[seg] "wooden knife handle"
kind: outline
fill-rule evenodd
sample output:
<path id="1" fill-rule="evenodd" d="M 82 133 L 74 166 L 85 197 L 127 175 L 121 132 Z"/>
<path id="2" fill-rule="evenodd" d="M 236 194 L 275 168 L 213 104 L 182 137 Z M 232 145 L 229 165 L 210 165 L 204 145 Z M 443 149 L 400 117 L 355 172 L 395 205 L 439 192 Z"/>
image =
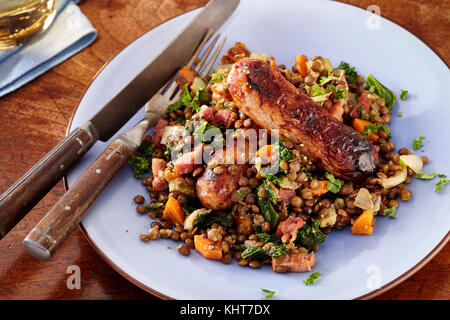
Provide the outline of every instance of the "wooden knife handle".
<path id="1" fill-rule="evenodd" d="M 108 184 L 117 173 L 127 162 L 132 154 L 126 143 L 120 139 L 116 139 L 92 164 L 78 179 L 55 205 L 40 221 L 30 232 L 24 240 L 23 244 L 30 254 L 42 260 L 48 260 L 55 252 L 81 220 L 87 210 L 102 192 Z"/>
<path id="2" fill-rule="evenodd" d="M 64 175 L 69 168 L 90 149 L 97 139 L 95 131 L 88 122 L 82 126 L 75 129 L 27 172 L 13 185 L 0 196 L 0 240 L 34 207 L 51 189 Z"/>

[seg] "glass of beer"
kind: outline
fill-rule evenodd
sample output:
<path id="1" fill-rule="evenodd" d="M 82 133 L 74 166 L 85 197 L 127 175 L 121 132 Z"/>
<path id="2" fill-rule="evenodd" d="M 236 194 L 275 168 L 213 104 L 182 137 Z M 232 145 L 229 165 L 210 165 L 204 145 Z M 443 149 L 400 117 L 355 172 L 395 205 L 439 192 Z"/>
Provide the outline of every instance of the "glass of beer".
<path id="1" fill-rule="evenodd" d="M 46 30 L 51 24 L 55 15 L 56 9 L 55 0 L 0 0 L 0 50 L 10 49 L 20 45 L 26 42 Z"/>

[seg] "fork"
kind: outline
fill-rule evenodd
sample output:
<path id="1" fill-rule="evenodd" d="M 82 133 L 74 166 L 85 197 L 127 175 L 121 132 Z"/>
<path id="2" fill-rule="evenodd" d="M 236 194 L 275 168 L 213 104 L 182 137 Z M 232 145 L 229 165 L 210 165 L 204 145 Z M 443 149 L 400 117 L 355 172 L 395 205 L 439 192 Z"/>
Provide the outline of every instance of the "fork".
<path id="1" fill-rule="evenodd" d="M 179 99 L 182 93 L 177 84 L 174 80 L 167 83 L 145 105 L 145 118 L 138 123 L 134 127 L 118 136 L 98 157 L 77 180 L 65 194 L 28 234 L 22 243 L 30 254 L 41 260 L 48 260 L 57 250 L 78 224 L 89 208 L 99 196 L 113 178 L 128 161 L 141 144 L 145 134 L 152 127 L 163 117 L 169 104 Z M 207 62 L 208 57 L 219 39 L 220 34 L 216 34 L 200 59 L 199 55 L 211 37 L 212 30 L 209 30 L 186 65 L 191 68 L 195 66 L 194 70 L 198 73 L 206 63 L 205 67 L 199 75 L 202 79 L 209 73 L 225 43 L 225 37 Z"/>

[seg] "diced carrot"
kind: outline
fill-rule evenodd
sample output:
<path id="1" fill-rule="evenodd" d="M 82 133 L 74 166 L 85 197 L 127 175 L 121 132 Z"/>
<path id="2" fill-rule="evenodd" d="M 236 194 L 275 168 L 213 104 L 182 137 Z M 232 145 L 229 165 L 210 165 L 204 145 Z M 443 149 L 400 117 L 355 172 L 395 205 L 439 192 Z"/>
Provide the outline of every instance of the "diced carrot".
<path id="1" fill-rule="evenodd" d="M 174 180 L 174 179 L 182 177 L 176 173 L 169 170 L 165 170 L 165 179 L 168 181 Z"/>
<path id="2" fill-rule="evenodd" d="M 372 123 L 368 121 L 357 118 L 355 118 L 353 123 L 353 127 L 361 133 L 365 131 L 365 127 L 370 126 Z M 377 133 L 373 133 L 367 138 L 372 142 L 376 142 L 379 140 L 379 136 Z"/>
<path id="3" fill-rule="evenodd" d="M 254 231 L 253 227 L 251 223 L 250 218 L 247 214 L 243 213 L 245 214 L 238 214 L 235 216 L 235 220 L 237 228 L 238 233 L 240 234 L 247 235 L 247 236 L 253 233 Z"/>
<path id="4" fill-rule="evenodd" d="M 187 66 L 183 66 L 179 71 L 176 78 L 176 82 L 179 87 L 179 88 L 183 90 L 185 84 L 187 83 L 191 85 L 194 81 L 195 77 L 197 77 L 198 73 L 194 70 L 190 68 Z"/>
<path id="5" fill-rule="evenodd" d="M 266 145 L 262 147 L 256 152 L 256 157 L 260 157 L 261 159 L 264 163 L 270 163 L 273 155 L 273 146 L 271 145 Z"/>
<path id="6" fill-rule="evenodd" d="M 355 219 L 352 226 L 352 234 L 357 235 L 370 235 L 373 233 L 373 229 L 375 222 L 374 214 L 372 210 L 364 210 L 362 214 Z"/>
<path id="7" fill-rule="evenodd" d="M 234 46 L 227 51 L 227 57 L 233 62 L 235 62 L 243 58 L 249 57 L 250 56 L 250 52 L 249 51 L 244 43 L 236 42 Z"/>
<path id="8" fill-rule="evenodd" d="M 307 66 L 306 64 L 307 60 L 305 56 L 303 55 L 297 55 L 294 60 L 294 68 L 298 73 L 302 75 L 302 77 L 306 77 L 308 73 Z"/>
<path id="9" fill-rule="evenodd" d="M 327 193 L 328 191 L 327 185 L 331 182 L 327 180 L 323 180 L 325 181 L 319 181 L 319 187 L 316 189 L 312 189 L 313 196 L 316 197 L 320 196 Z"/>
<path id="10" fill-rule="evenodd" d="M 195 249 L 204 257 L 208 259 L 217 260 L 221 260 L 222 258 L 222 246 L 221 241 L 219 241 L 215 242 L 207 238 L 200 235 L 195 235 L 194 237 L 194 241 Z"/>
<path id="11" fill-rule="evenodd" d="M 185 216 L 184 212 L 180 204 L 176 198 L 170 197 L 167 202 L 165 208 L 163 212 L 162 219 L 168 221 L 169 221 L 176 225 L 182 225 L 184 224 Z"/>

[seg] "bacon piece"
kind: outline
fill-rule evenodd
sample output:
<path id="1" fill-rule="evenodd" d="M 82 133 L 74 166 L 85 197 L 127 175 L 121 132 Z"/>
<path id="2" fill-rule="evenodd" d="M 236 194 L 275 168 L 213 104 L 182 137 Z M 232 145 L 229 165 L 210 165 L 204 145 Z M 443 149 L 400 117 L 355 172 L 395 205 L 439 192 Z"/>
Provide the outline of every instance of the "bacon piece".
<path id="1" fill-rule="evenodd" d="M 164 191 L 168 189 L 168 185 L 166 180 L 164 178 L 164 171 L 166 164 L 166 163 L 163 159 L 153 158 L 152 161 L 152 168 L 153 178 L 152 185 L 153 191 L 159 192 Z"/>
<path id="2" fill-rule="evenodd" d="M 292 242 L 297 238 L 297 233 L 299 229 L 303 227 L 304 223 L 304 220 L 300 217 L 292 218 L 294 217 L 288 217 L 288 218 L 280 222 L 277 229 L 276 234 L 279 238 L 283 238 L 282 237 L 287 234 L 291 236 L 289 240 Z"/>
<path id="3" fill-rule="evenodd" d="M 217 124 L 221 124 L 225 126 L 225 128 L 228 128 L 232 126 L 237 119 L 237 114 L 229 109 L 221 109 L 219 110 L 218 110 L 215 116 L 215 121 Z"/>
<path id="4" fill-rule="evenodd" d="M 294 198 L 296 194 L 294 190 L 290 189 L 282 188 L 279 191 L 279 197 L 281 201 L 289 201 L 293 198 Z"/>
<path id="5" fill-rule="evenodd" d="M 272 67 L 267 63 L 256 59 L 243 59 L 234 64 L 227 78 L 228 89 L 239 109 L 248 116 L 261 127 L 268 130 L 278 129 L 281 137 L 289 140 L 296 144 L 303 144 L 305 148 L 304 153 L 315 160 L 319 167 L 342 179 L 354 181 L 363 181 L 365 177 L 374 173 L 379 165 L 377 151 L 363 135 L 352 128 L 340 122 L 299 90 L 282 76 L 278 68 Z"/>
<path id="6" fill-rule="evenodd" d="M 214 123 L 215 118 L 213 109 L 214 108 L 205 106 L 201 108 L 198 114 L 199 114 L 199 117 L 211 124 L 215 124 Z"/>
<path id="7" fill-rule="evenodd" d="M 312 269 L 316 262 L 316 258 L 314 253 L 306 254 L 308 253 L 302 253 L 298 251 L 291 251 L 291 253 L 280 257 L 272 257 L 272 270 L 279 273 L 292 272 L 306 272 L 312 270 Z"/>
<path id="8" fill-rule="evenodd" d="M 164 128 L 168 126 L 168 121 L 163 119 L 160 119 L 157 123 L 154 129 L 152 137 L 154 145 L 157 146 L 159 146 L 161 141 L 164 129 Z"/>
<path id="9" fill-rule="evenodd" d="M 174 172 L 180 176 L 193 172 L 198 165 L 202 164 L 203 144 L 200 144 L 195 147 L 193 151 L 182 154 L 174 163 Z"/>

